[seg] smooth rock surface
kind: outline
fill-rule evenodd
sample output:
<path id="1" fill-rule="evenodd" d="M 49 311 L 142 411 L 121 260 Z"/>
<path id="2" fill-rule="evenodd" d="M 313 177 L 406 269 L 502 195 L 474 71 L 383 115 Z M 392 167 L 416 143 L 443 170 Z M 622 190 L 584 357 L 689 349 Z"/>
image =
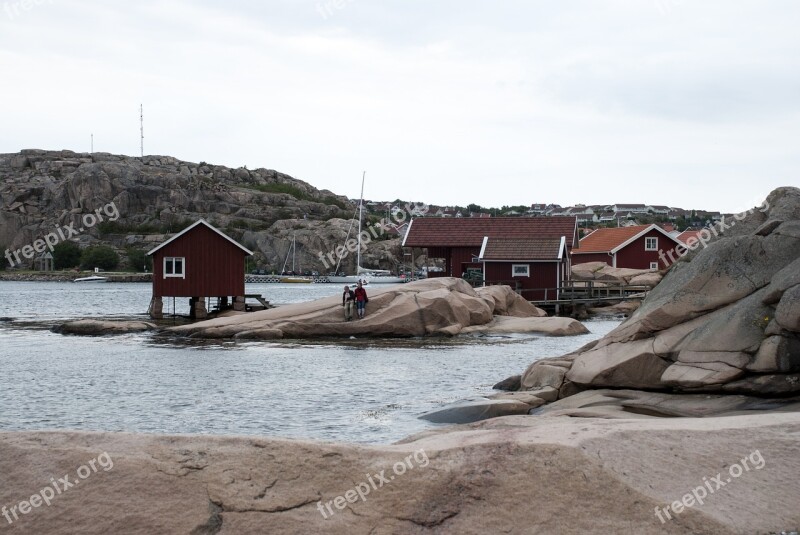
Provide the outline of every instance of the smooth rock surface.
<path id="1" fill-rule="evenodd" d="M 483 325 L 474 325 L 461 329 L 461 334 L 491 334 L 514 333 L 539 333 L 554 336 L 569 336 L 588 333 L 589 331 L 584 325 L 575 319 L 563 317 L 521 317 L 495 316 L 491 322 Z"/>
<path id="2" fill-rule="evenodd" d="M 569 356 L 572 360 L 560 386 L 561 374 L 548 369 L 548 359 L 538 361 L 522 375 L 521 390 L 549 386 L 559 388 L 561 398 L 576 390 L 560 392 L 566 381 L 578 386 L 577 390 L 597 388 L 637 388 L 670 391 L 734 392 L 770 396 L 800 393 L 800 383 L 793 374 L 800 369 L 800 337 L 800 220 L 800 188 L 785 187 L 775 190 L 768 196 L 763 208 L 719 226 L 716 232 L 719 236 L 681 258 L 628 319 L 601 339 Z M 597 277 L 601 270 L 592 265 L 578 265 L 576 269 L 585 269 Z"/>
<path id="3" fill-rule="evenodd" d="M 291 534 L 324 533 L 333 535 L 539 533 L 581 534 L 606 533 L 744 534 L 778 532 L 800 526 L 800 456 L 800 413 L 776 413 L 718 418 L 652 418 L 604 420 L 550 416 L 512 416 L 424 433 L 392 446 L 360 446 L 245 437 L 176 436 L 54 432 L 0 432 L 0 504 L 15 505 L 50 484 L 50 479 L 68 474 L 75 480 L 77 469 L 104 452 L 113 460 L 113 469 L 98 472 L 3 529 L 12 534 L 202 533 L 235 534 Z M 703 477 L 713 477 L 758 451 L 750 470 L 706 500 L 662 523 L 654 513 L 703 484 Z M 352 489 L 370 488 L 363 501 Z M 387 482 L 378 487 L 377 475 L 383 471 Z M 406 465 L 402 473 L 394 474 L 398 462 Z"/>
<path id="4" fill-rule="evenodd" d="M 447 404 L 439 408 L 425 413 L 419 416 L 421 419 L 435 423 L 464 424 L 501 416 L 527 414 L 530 409 L 545 404 L 544 400 L 538 397 L 530 395 L 523 400 L 513 396 L 509 397 L 492 399 L 486 398 L 478 398 L 463 400 Z"/>
<path id="5" fill-rule="evenodd" d="M 91 320 L 87 319 L 67 322 L 54 328 L 53 331 L 63 334 L 81 335 L 88 336 L 98 336 L 148 331 L 157 329 L 156 325 L 152 323 L 139 321 L 123 321 Z"/>
<path id="6" fill-rule="evenodd" d="M 235 317 L 222 318 L 166 329 L 169 333 L 200 338 L 226 338 L 259 339 L 301 338 L 333 336 L 359 336 L 404 337 L 435 335 L 446 336 L 475 332 L 539 332 L 557 335 L 579 334 L 587 332 L 581 324 L 570 319 L 541 317 L 543 313 L 507 286 L 498 286 L 476 290 L 463 280 L 455 278 L 435 278 L 384 287 L 378 285 L 367 288 L 369 301 L 366 307 L 366 317 L 361 320 L 345 321 L 339 295 L 310 302 L 283 306 Z M 518 314 L 523 317 L 510 317 L 503 314 Z"/>

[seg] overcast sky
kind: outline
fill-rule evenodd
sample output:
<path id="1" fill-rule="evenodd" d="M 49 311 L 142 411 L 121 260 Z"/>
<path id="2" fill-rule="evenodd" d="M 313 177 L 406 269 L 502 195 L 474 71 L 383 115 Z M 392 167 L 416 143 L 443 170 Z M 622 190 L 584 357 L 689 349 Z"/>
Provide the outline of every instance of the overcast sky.
<path id="1" fill-rule="evenodd" d="M 0 153 L 29 148 L 89 150 L 92 132 L 95 151 L 139 155 L 139 103 L 144 103 L 145 152 L 236 167 L 276 169 L 337 193 L 357 198 L 362 170 L 367 170 L 366 198 L 386 200 L 401 198 L 444 204 L 510 205 L 552 201 L 563 205 L 636 202 L 737 212 L 757 204 L 776 185 L 800 185 L 800 4 L 797 0 L 709 1 L 690 0 L 494 1 L 379 0 L 147 1 L 0 0 Z"/>

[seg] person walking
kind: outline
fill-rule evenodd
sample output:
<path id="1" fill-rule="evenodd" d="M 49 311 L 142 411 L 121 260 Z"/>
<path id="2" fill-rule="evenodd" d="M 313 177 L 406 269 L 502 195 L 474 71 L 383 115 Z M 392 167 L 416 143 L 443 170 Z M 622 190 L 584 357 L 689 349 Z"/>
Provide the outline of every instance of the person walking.
<path id="1" fill-rule="evenodd" d="M 352 319 L 355 300 L 355 292 L 347 285 L 345 285 L 342 297 L 342 306 L 344 307 L 344 311 L 345 321 L 351 321 Z"/>
<path id="2" fill-rule="evenodd" d="M 365 307 L 368 301 L 367 293 L 363 286 L 360 279 L 354 292 L 356 304 L 356 307 L 359 319 L 363 319 L 365 315 Z"/>

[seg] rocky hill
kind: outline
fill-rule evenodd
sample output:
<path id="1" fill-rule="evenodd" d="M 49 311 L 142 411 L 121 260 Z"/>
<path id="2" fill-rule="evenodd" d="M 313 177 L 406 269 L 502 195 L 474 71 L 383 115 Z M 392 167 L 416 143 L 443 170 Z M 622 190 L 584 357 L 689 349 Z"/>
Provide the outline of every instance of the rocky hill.
<path id="1" fill-rule="evenodd" d="M 30 149 L 13 154 L 0 154 L 0 246 L 14 250 L 32 243 L 57 229 L 71 225 L 84 231 L 72 237 L 82 245 L 107 244 L 121 250 L 130 247 L 147 249 L 201 216 L 257 253 L 250 266 L 279 270 L 285 261 L 292 239 L 296 237 L 296 265 L 304 270 L 330 271 L 318 256 L 327 253 L 344 243 L 355 207 L 348 199 L 273 170 L 239 168 L 235 169 L 203 162 L 193 163 L 166 156 L 131 157 L 104 153 L 81 153 Z M 374 241 L 361 264 L 373 268 L 396 269 L 400 263 L 399 238 Z M 99 211 L 104 220 L 85 226 L 85 216 Z M 354 269 L 355 258 L 346 258 L 341 269 Z"/>

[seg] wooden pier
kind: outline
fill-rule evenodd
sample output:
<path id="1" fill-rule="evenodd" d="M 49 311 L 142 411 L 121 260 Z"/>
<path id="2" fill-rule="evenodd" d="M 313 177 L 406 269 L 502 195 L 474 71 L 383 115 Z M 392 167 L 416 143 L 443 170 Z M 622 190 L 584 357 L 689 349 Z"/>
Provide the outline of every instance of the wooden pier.
<path id="1" fill-rule="evenodd" d="M 642 300 L 650 290 L 649 286 L 623 284 L 612 281 L 593 281 L 571 280 L 564 282 L 562 286 L 553 288 L 541 288 L 527 289 L 521 288 L 517 281 L 487 281 L 485 285 L 492 285 L 503 284 L 508 285 L 534 305 L 540 308 L 554 310 L 557 315 L 563 307 L 574 309 L 576 305 L 590 306 L 602 302 L 620 302 L 630 300 Z M 477 286 L 482 286 L 484 281 L 470 281 Z"/>

